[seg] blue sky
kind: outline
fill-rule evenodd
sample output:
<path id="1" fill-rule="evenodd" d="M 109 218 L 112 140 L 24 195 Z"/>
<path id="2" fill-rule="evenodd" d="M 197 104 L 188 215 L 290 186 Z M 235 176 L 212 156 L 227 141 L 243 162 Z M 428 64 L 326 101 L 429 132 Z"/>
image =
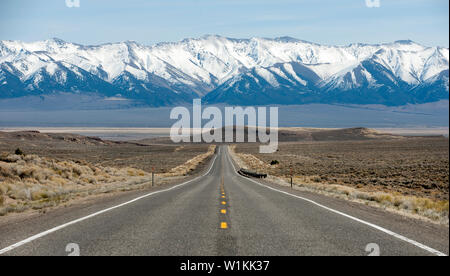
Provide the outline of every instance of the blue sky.
<path id="1" fill-rule="evenodd" d="M 0 0 L 0 40 L 16 40 L 33 41 L 56 37 L 69 41 L 84 44 L 95 44 L 131 40 L 147 44 L 151 44 L 163 41 L 178 41 L 184 38 L 215 34 L 236 38 L 289 36 L 323 44 L 342 45 L 354 42 L 372 43 L 389 42 L 402 39 L 410 39 L 428 46 L 449 46 L 449 0 L 379 0 L 381 5 L 377 8 L 368 8 L 365 0 L 146 0 L 80 0 L 80 8 L 68 8 L 65 0 Z"/>

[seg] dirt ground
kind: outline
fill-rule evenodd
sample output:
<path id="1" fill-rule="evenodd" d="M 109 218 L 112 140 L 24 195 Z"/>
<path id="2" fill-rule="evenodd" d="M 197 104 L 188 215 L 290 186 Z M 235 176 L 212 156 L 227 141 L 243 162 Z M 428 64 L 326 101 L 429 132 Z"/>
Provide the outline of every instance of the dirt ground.
<path id="1" fill-rule="evenodd" d="M 71 134 L 46 134 L 35 132 L 18 132 L 12 133 L 0 132 L 0 152 L 13 153 L 18 147 L 26 154 L 32 154 L 57 160 L 84 161 L 95 165 L 108 167 L 123 168 L 129 167 L 149 172 L 154 168 L 156 173 L 165 173 L 193 158 L 208 151 L 209 146 L 205 144 L 152 144 L 151 141 L 141 142 L 119 142 L 103 141 L 97 138 L 80 136 Z"/>
<path id="2" fill-rule="evenodd" d="M 70 134 L 44 134 L 37 132 L 18 132 L 10 133 L 0 132 L 0 217 L 13 213 L 20 213 L 30 210 L 43 211 L 81 198 L 122 191 L 127 191 L 147 188 L 153 183 L 151 173 L 154 167 L 155 186 L 160 186 L 174 181 L 183 179 L 200 171 L 205 167 L 215 151 L 215 146 L 204 144 L 187 144 L 183 145 L 169 144 L 151 144 L 151 141 L 135 142 L 118 142 L 106 141 L 93 137 L 88 137 Z"/>
<path id="3" fill-rule="evenodd" d="M 401 139 L 383 139 L 352 141 L 316 141 L 284 142 L 280 143 L 278 152 L 271 154 L 259 154 L 258 144 L 237 144 L 236 153 L 243 153 L 252 154 L 263 162 L 262 164 L 255 163 L 252 169 L 263 171 L 275 176 L 286 177 L 292 174 L 306 182 L 315 183 L 335 184 L 357 188 L 363 191 L 376 191 L 429 198 L 433 200 L 449 200 L 449 139 L 442 137 L 408 137 Z"/>

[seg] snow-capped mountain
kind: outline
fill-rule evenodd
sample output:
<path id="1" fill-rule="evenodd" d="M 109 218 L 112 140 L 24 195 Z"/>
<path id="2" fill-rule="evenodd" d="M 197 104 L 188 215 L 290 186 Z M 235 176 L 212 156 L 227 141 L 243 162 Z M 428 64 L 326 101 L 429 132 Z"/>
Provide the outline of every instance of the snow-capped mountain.
<path id="1" fill-rule="evenodd" d="M 377 103 L 391 105 L 426 102 L 449 98 L 449 48 L 426 47 L 410 41 L 398 41 L 393 43 L 376 45 L 356 44 L 345 46 L 324 46 L 287 37 L 272 39 L 253 38 L 249 39 L 233 39 L 217 36 L 206 36 L 198 39 L 186 39 L 177 43 L 162 43 L 147 47 L 134 42 L 111 43 L 95 46 L 85 46 L 54 39 L 30 43 L 15 41 L 0 41 L 0 98 L 18 97 L 63 92 L 100 94 L 106 97 L 120 97 L 138 100 L 152 106 L 160 106 L 188 102 L 194 98 L 202 97 L 209 103 L 252 104 L 293 104 L 317 102 L 330 103 Z"/>

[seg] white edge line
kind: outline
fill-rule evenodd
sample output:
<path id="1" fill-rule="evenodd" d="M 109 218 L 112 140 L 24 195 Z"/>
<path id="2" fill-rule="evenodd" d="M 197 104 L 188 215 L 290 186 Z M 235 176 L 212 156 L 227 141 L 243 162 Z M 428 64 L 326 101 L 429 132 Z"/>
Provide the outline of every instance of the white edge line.
<path id="1" fill-rule="evenodd" d="M 8 252 L 24 245 L 40 238 L 48 235 L 55 232 L 67 227 L 86 220 L 99 215 L 135 202 L 137 201 L 151 196 L 157 194 L 173 190 L 188 184 L 197 180 L 209 174 L 213 167 L 217 158 L 218 154 L 214 156 L 214 159 L 208 171 L 204 174 L 186 182 L 179 184 L 168 189 L 153 192 L 136 198 L 127 202 L 105 209 L 92 214 L 69 222 L 40 233 L 23 240 L 0 250 L 0 256 Z"/>
<path id="2" fill-rule="evenodd" d="M 447 256 L 447 255 L 437 250 L 415 241 L 406 237 L 384 228 L 363 220 L 333 209 L 318 203 L 312 200 L 299 196 L 280 190 L 271 187 L 260 183 L 252 179 L 243 176 L 237 173 L 236 168 L 233 162 L 230 158 L 230 154 L 227 154 L 228 158 L 232 165 L 234 169 L 235 174 L 256 184 L 271 190 L 303 200 L 322 208 L 360 223 L 385 233 L 415 246 L 438 256 Z"/>

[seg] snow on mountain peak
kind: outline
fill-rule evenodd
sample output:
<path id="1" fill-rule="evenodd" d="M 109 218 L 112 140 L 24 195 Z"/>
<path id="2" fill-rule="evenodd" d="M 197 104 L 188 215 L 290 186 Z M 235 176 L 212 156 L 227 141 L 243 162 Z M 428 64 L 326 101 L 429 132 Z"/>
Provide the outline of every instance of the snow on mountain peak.
<path id="1" fill-rule="evenodd" d="M 133 41 L 87 46 L 66 42 L 57 38 L 34 42 L 0 41 L 0 65 L 23 80 L 30 78 L 45 71 L 51 76 L 58 75 L 58 82 L 63 82 L 68 79 L 57 73 L 61 68 L 61 64 L 65 64 L 64 70 L 72 70 L 75 75 L 81 76 L 80 70 L 85 71 L 97 78 L 111 84 L 127 82 L 142 82 L 143 89 L 150 89 L 149 83 L 156 85 L 161 89 L 168 89 L 178 93 L 188 90 L 192 93 L 202 96 L 226 83 L 230 85 L 236 82 L 241 74 L 248 74 L 252 70 L 252 77 L 259 81 L 265 81 L 275 87 L 281 87 L 281 83 L 293 83 L 305 86 L 312 83 L 312 79 L 323 87 L 339 87 L 345 89 L 351 89 L 365 85 L 380 86 L 371 70 L 375 70 L 394 82 L 404 82 L 410 85 L 419 85 L 431 80 L 438 79 L 441 73 L 449 68 L 449 48 L 426 47 L 409 40 L 400 40 L 395 42 L 375 45 L 357 43 L 346 46 L 327 46 L 300 40 L 291 37 L 236 39 L 213 35 L 206 35 L 199 38 L 185 39 L 179 42 L 161 43 L 149 47 Z M 298 73 L 293 69 L 292 64 L 298 64 Z M 302 74 L 306 74 L 311 78 L 308 82 Z"/>

